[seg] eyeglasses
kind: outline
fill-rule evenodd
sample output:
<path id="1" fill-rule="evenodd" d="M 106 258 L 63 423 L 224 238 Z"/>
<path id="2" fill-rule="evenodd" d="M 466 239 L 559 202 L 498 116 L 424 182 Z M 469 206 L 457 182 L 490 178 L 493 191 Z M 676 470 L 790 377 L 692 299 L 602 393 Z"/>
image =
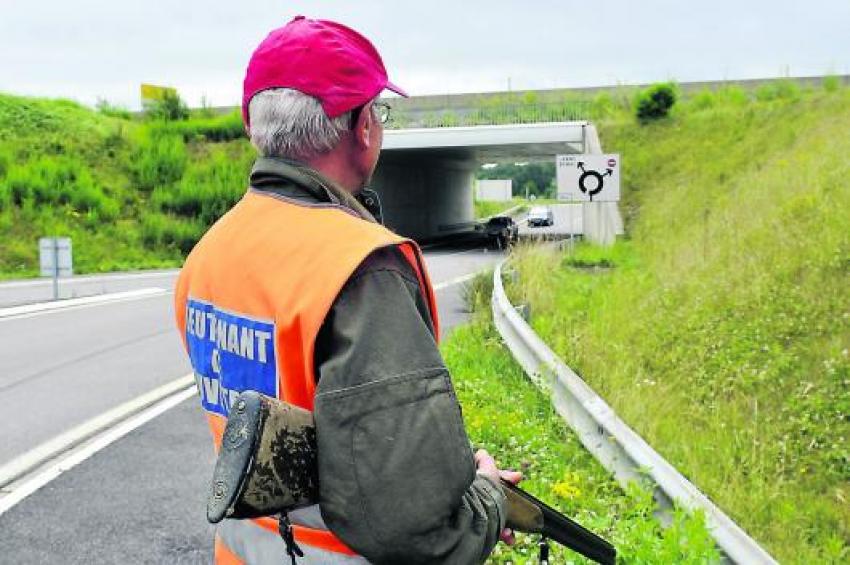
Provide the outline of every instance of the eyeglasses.
<path id="1" fill-rule="evenodd" d="M 382 101 L 378 101 L 373 103 L 373 107 L 381 124 L 385 124 L 389 121 L 391 108 L 389 104 Z"/>
<path id="2" fill-rule="evenodd" d="M 377 118 L 381 124 L 386 124 L 389 120 L 391 106 L 387 103 L 382 101 L 378 101 L 371 104 Z M 354 129 L 360 115 L 366 105 L 356 107 L 352 112 L 350 129 Z"/>

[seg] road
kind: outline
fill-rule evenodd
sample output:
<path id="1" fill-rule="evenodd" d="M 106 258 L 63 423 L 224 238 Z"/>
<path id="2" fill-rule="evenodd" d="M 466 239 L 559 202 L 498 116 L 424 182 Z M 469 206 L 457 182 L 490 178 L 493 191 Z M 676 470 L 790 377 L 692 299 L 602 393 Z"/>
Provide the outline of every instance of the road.
<path id="1" fill-rule="evenodd" d="M 212 529 L 204 519 L 204 501 L 213 462 L 211 446 L 197 399 L 193 396 L 132 431 L 59 476 L 0 515 L 0 561 L 14 563 L 81 563 L 104 562 L 163 563 L 204 563 L 210 560 Z M 0 403 L 6 411 L 0 444 L 0 467 L 32 455 L 31 450 L 127 401 L 190 372 L 174 327 L 170 292 L 160 292 L 118 302 L 103 302 L 27 315 L 0 317 Z M 433 249 L 426 252 L 426 261 L 437 291 L 443 334 L 465 319 L 460 280 L 500 259 L 501 254 L 474 249 Z M 155 286 L 171 289 L 176 272 L 104 277 L 96 281 L 72 281 L 69 287 L 84 293 L 94 285 L 108 285 L 109 290 L 139 290 Z M 8 303 L 20 303 L 37 287 L 8 283 L 0 291 L 11 297 Z M 16 497 L 31 479 L 12 483 L 0 497 L 0 513 L 5 497 Z"/>
<path id="2" fill-rule="evenodd" d="M 527 215 L 524 215 L 518 220 L 520 237 L 525 238 L 539 236 L 553 237 L 554 236 L 567 236 L 571 234 L 581 235 L 583 232 L 582 209 L 581 204 L 555 204 L 549 206 L 552 208 L 554 216 L 554 223 L 552 226 L 538 227 L 530 227 L 527 223 Z"/>
<path id="3" fill-rule="evenodd" d="M 124 273 L 76 276 L 59 280 L 59 299 L 68 299 L 110 293 L 135 290 L 142 287 L 153 287 L 170 289 L 176 276 L 177 269 L 170 270 L 150 271 L 134 273 Z M 53 300 L 53 281 L 49 278 L 27 280 L 0 282 L 0 308 L 50 300 Z"/>

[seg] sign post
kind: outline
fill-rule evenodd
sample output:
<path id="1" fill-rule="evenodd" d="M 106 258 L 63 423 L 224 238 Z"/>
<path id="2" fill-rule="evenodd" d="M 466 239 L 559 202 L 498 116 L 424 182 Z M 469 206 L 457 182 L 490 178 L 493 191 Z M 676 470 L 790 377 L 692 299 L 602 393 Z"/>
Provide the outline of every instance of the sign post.
<path id="1" fill-rule="evenodd" d="M 594 242 L 606 245 L 612 243 L 615 236 L 614 227 L 609 225 L 601 203 L 616 202 L 620 201 L 620 154 L 568 154 L 556 156 L 556 166 L 558 199 L 562 201 L 583 203 L 586 208 L 583 232 Z"/>
<path id="2" fill-rule="evenodd" d="M 59 277 L 71 277 L 73 273 L 71 238 L 63 237 L 45 237 L 39 239 L 40 271 L 41 277 L 53 277 L 53 300 L 59 300 Z"/>

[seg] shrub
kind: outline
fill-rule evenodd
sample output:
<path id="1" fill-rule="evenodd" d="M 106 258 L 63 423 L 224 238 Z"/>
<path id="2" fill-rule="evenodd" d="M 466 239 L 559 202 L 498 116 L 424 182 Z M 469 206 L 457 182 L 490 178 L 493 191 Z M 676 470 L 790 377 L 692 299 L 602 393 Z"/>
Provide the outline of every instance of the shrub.
<path id="1" fill-rule="evenodd" d="M 524 93 L 522 97 L 522 104 L 527 105 L 533 105 L 539 102 L 537 93 L 533 91 L 529 91 Z"/>
<path id="2" fill-rule="evenodd" d="M 724 86 L 716 91 L 714 95 L 718 103 L 721 104 L 736 106 L 744 106 L 750 102 L 750 95 L 740 87 L 736 86 Z"/>
<path id="3" fill-rule="evenodd" d="M 640 92 L 636 100 L 636 112 L 638 119 L 642 122 L 646 122 L 666 117 L 676 101 L 677 95 L 676 88 L 673 83 L 662 83 L 651 86 Z"/>
<path id="4" fill-rule="evenodd" d="M 830 92 L 834 92 L 838 90 L 841 86 L 841 80 L 839 76 L 835 75 L 828 75 L 823 78 L 822 82 L 822 86 L 825 91 Z"/>
<path id="5" fill-rule="evenodd" d="M 170 218 L 162 214 L 156 213 L 144 213 L 141 224 L 141 235 L 143 244 L 151 248 L 155 248 L 163 242 L 164 238 L 164 234 L 169 224 Z"/>
<path id="6" fill-rule="evenodd" d="M 160 187 L 154 192 L 153 201 L 161 210 L 196 220 L 207 226 L 212 224 L 241 198 L 245 191 L 249 165 L 247 161 L 236 159 L 222 151 L 213 154 L 196 167 L 191 169 L 183 179 L 174 187 Z"/>
<path id="7" fill-rule="evenodd" d="M 96 108 L 98 112 L 106 116 L 128 120 L 131 120 L 133 116 L 129 110 L 123 107 L 110 104 L 106 99 L 99 98 L 96 104 Z"/>
<path id="8" fill-rule="evenodd" d="M 703 89 L 692 97 L 690 101 L 690 106 L 696 111 L 708 109 L 714 107 L 716 103 L 716 99 L 714 93 L 708 89 Z"/>
<path id="9" fill-rule="evenodd" d="M 613 114 L 615 109 L 615 103 L 613 98 L 609 92 L 601 92 L 593 98 L 591 105 L 591 116 L 595 119 L 600 119 L 605 118 Z"/>
<path id="10" fill-rule="evenodd" d="M 14 204 L 21 206 L 28 202 L 35 207 L 68 205 L 79 212 L 95 211 L 111 218 L 116 217 L 119 209 L 118 204 L 105 195 L 102 190 L 96 183 L 88 169 L 77 160 L 64 157 L 42 157 L 21 166 L 13 166 L 8 172 L 5 185 L 8 196 Z"/>
<path id="11" fill-rule="evenodd" d="M 124 124 L 120 122 L 110 129 L 109 133 L 104 136 L 102 143 L 103 148 L 106 152 L 107 156 L 112 157 L 116 156 L 116 151 L 126 144 L 124 128 Z"/>
<path id="12" fill-rule="evenodd" d="M 188 254 L 203 234 L 205 228 L 197 223 L 179 219 L 169 215 L 158 213 L 145 213 L 142 218 L 141 235 L 144 245 L 153 249 L 163 246 L 168 246 L 176 248 L 183 254 Z"/>
<path id="13" fill-rule="evenodd" d="M 120 207 L 119 203 L 111 199 L 104 199 L 97 208 L 91 208 L 85 214 L 85 226 L 92 230 L 96 231 L 103 228 L 104 224 L 113 222 L 120 216 Z"/>
<path id="14" fill-rule="evenodd" d="M 161 134 L 171 134 L 181 136 L 185 142 L 196 141 L 207 141 L 224 142 L 246 137 L 241 114 L 238 110 L 224 115 L 196 118 L 178 122 L 159 122 L 148 125 L 149 131 Z"/>
<path id="15" fill-rule="evenodd" d="M 764 84 L 757 88 L 755 92 L 756 99 L 760 101 L 767 101 L 780 100 L 795 101 L 800 99 L 800 87 L 796 82 L 786 79 L 782 79 Z"/>
<path id="16" fill-rule="evenodd" d="M 185 144 L 182 138 L 176 135 L 164 135 L 150 134 L 143 138 L 135 155 L 133 170 L 134 176 L 139 188 L 146 191 L 151 191 L 157 187 L 168 185 L 177 181 L 182 177 L 185 171 L 187 162 L 187 154 Z"/>
<path id="17" fill-rule="evenodd" d="M 190 114 L 196 117 L 211 118 L 215 116 L 215 112 L 210 104 L 208 99 L 206 95 L 202 95 L 201 100 L 201 107 L 194 111 Z"/>
<path id="18" fill-rule="evenodd" d="M 169 121 L 182 120 L 188 119 L 189 111 L 187 106 L 176 92 L 171 90 L 165 90 L 162 95 L 162 99 L 150 103 L 146 108 L 146 115 L 149 119 Z"/>

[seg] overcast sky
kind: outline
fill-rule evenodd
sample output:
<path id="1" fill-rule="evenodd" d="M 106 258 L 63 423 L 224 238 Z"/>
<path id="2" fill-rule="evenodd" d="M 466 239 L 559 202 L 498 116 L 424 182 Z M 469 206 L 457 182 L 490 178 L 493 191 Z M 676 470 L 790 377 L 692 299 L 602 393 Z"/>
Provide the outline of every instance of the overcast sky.
<path id="1" fill-rule="evenodd" d="M 0 92 L 71 98 L 92 105 L 99 97 L 130 108 L 139 107 L 139 84 L 143 82 L 175 86 L 191 105 L 198 105 L 203 95 L 214 105 L 238 105 L 244 69 L 251 52 L 267 33 L 297 15 L 339 20 L 369 37 L 382 54 L 392 80 L 413 94 L 473 92 L 530 89 L 650 82 L 671 79 L 683 81 L 850 73 L 850 0 L 640 0 L 523 0 L 433 0 L 427 1 L 317 0 L 311 1 L 253 0 L 0 0 Z"/>

